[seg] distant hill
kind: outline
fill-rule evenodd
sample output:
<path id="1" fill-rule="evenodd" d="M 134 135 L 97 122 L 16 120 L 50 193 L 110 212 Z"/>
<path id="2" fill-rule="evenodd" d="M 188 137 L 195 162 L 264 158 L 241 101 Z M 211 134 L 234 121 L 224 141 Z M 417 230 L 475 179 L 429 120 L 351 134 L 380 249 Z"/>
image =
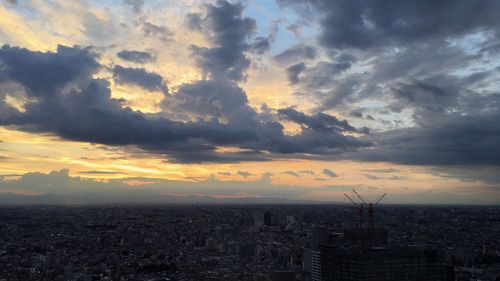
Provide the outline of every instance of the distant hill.
<path id="1" fill-rule="evenodd" d="M 302 200 L 298 200 L 274 197 L 267 197 L 263 198 L 257 197 L 235 198 L 217 198 L 209 196 L 204 196 L 190 195 L 186 196 L 164 195 L 153 193 L 121 193 L 117 192 L 111 195 L 107 194 L 105 195 L 94 193 L 82 195 L 62 195 L 54 194 L 32 195 L 21 195 L 13 193 L 0 193 L 0 205 L 73 205 L 78 204 L 131 203 L 139 204 L 142 203 L 159 203 L 182 204 L 338 204 L 342 202 L 328 201 Z"/>

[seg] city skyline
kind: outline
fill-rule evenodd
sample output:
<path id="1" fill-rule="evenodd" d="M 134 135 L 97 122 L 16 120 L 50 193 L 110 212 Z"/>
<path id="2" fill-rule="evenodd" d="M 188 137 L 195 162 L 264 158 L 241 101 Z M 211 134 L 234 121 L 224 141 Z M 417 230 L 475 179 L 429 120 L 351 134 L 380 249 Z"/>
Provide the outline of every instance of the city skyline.
<path id="1" fill-rule="evenodd" d="M 267 198 L 347 202 L 343 194 L 355 189 L 371 200 L 387 192 L 386 204 L 500 204 L 500 71 L 500 2 L 494 1 L 336 1 L 323 0 L 173 1 L 131 0 L 81 1 L 3 0 L 0 5 L 0 194 L 77 196 L 121 202 L 165 196 L 208 196 L 218 199 Z"/>

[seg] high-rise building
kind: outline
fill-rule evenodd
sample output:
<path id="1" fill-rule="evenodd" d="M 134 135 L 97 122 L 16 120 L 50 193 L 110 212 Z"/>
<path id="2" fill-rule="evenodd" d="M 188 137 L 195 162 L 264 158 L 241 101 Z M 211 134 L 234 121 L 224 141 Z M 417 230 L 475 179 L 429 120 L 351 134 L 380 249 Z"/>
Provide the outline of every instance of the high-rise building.
<path id="1" fill-rule="evenodd" d="M 321 262 L 321 257 L 320 246 L 327 244 L 328 234 L 326 227 L 322 226 L 318 226 L 313 228 L 311 238 L 311 249 L 309 253 L 311 255 L 310 260 L 311 262 L 310 267 L 311 276 L 313 281 L 320 281 L 322 276 L 321 269 L 322 269 Z"/>
<path id="2" fill-rule="evenodd" d="M 321 262 L 321 279 L 314 279 L 312 280 L 334 281 L 359 281 L 363 280 L 382 281 L 426 281 L 430 280 L 437 281 L 444 281 L 453 280 L 453 272 L 447 265 L 443 258 L 438 251 L 430 249 L 406 248 L 371 248 L 328 246 L 325 245 L 320 247 Z"/>
<path id="3" fill-rule="evenodd" d="M 345 230 L 343 240 L 337 239 L 330 239 L 326 227 L 317 227 L 312 230 L 310 256 L 310 269 L 312 281 L 356 281 L 361 280 L 384 281 L 444 281 L 453 280 L 453 272 L 447 265 L 443 257 L 438 251 L 430 249 L 391 247 L 388 243 L 388 231 L 382 228 L 362 227 Z"/>
<path id="4" fill-rule="evenodd" d="M 256 226 L 260 227 L 264 225 L 264 213 L 260 211 L 256 211 L 254 214 L 254 226 Z"/>
<path id="5" fill-rule="evenodd" d="M 272 223 L 271 218 L 271 213 L 269 211 L 265 211 L 267 212 L 264 212 L 264 225 L 269 226 L 271 226 Z"/>
<path id="6" fill-rule="evenodd" d="M 311 252 L 311 273 L 312 281 L 321 281 L 322 279 L 322 264 L 321 251 L 318 249 L 314 250 L 314 248 Z"/>
<path id="7" fill-rule="evenodd" d="M 318 226 L 312 229 L 311 240 L 311 248 L 314 250 L 319 250 L 319 246 L 327 243 L 328 235 L 328 233 L 326 227 L 322 226 Z"/>
<path id="8" fill-rule="evenodd" d="M 385 247 L 388 243 L 388 233 L 386 229 L 380 228 L 374 228 L 370 227 L 366 228 L 357 228 L 349 229 L 344 232 L 345 241 L 352 245 L 356 245 L 362 247 Z"/>

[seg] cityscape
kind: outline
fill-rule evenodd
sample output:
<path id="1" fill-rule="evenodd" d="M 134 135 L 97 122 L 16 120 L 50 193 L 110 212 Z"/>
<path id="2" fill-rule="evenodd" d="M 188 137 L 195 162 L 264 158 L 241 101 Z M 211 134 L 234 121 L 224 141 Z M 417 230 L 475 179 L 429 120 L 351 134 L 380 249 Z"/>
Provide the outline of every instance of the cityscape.
<path id="1" fill-rule="evenodd" d="M 0 281 L 441 281 L 500 281 L 500 0 L 0 0 Z"/>
<path id="2" fill-rule="evenodd" d="M 488 206 L 433 206 L 377 205 L 374 226 L 368 225 L 365 219 L 360 227 L 357 207 L 345 204 L 317 205 L 219 205 L 203 204 L 181 205 L 152 205 L 82 206 L 2 206 L 0 216 L 0 280 L 242 280 L 468 280 L 500 280 L 500 208 Z"/>

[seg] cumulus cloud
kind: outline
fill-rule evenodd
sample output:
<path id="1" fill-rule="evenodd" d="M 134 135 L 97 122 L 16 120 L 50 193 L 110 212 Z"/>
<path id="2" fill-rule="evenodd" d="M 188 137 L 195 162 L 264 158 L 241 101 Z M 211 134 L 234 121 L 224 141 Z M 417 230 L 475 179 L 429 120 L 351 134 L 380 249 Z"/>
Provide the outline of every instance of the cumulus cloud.
<path id="1" fill-rule="evenodd" d="M 393 1 L 373 1 L 357 0 L 353 1 L 331 0 L 310 1 L 294 0 L 276 0 L 282 5 L 291 5 L 299 10 L 308 9 L 320 17 L 320 22 L 322 29 L 319 39 L 324 46 L 336 48 L 346 48 L 353 47 L 362 49 L 384 45 L 401 44 L 461 36 L 474 31 L 483 30 L 495 31 L 499 23 L 497 11 L 500 7 L 499 3 L 495 1 L 486 1 L 479 3 L 472 1 L 459 1 L 449 0 L 436 2 L 431 0 Z"/>
<path id="2" fill-rule="evenodd" d="M 310 129 L 317 131 L 329 132 L 336 131 L 346 131 L 357 132 L 358 130 L 349 124 L 347 121 L 338 119 L 334 116 L 323 113 L 319 113 L 312 115 L 308 115 L 304 113 L 300 112 L 293 108 L 287 108 L 278 110 L 278 114 L 283 118 L 289 121 L 291 121 L 304 126 Z"/>
<path id="3" fill-rule="evenodd" d="M 322 47 L 329 57 L 316 61 L 320 46 L 296 45 L 273 58 L 287 66 L 290 82 L 319 105 L 307 113 L 291 107 L 258 111 L 250 105 L 246 94 L 239 84 L 244 81 L 251 63 L 248 52 L 265 52 L 268 44 L 255 35 L 256 21 L 243 15 L 244 5 L 221 0 L 213 4 L 207 4 L 199 14 L 190 14 L 186 20 L 190 28 L 207 36 L 208 45 L 191 47 L 196 64 L 205 74 L 204 79 L 179 85 L 172 94 L 167 91 L 166 83 L 160 75 L 142 68 L 133 68 L 117 65 L 111 68 L 115 82 L 136 85 L 148 90 L 165 92 L 160 113 L 148 114 L 127 108 L 121 99 L 112 98 L 108 81 L 95 75 L 104 68 L 99 62 L 99 55 L 90 48 L 60 46 L 54 52 L 38 52 L 5 45 L 0 50 L 0 87 L 19 89 L 26 98 L 23 112 L 5 102 L 5 91 L 0 92 L 0 124 L 26 131 L 53 134 L 65 139 L 125 147 L 134 147 L 146 152 L 163 155 L 167 160 L 185 163 L 208 162 L 266 161 L 282 157 L 314 159 L 354 159 L 364 161 L 386 161 L 407 164 L 475 164 L 498 165 L 500 157 L 494 143 L 498 142 L 498 112 L 498 95 L 485 85 L 495 77 L 495 69 L 475 68 L 479 60 L 488 61 L 495 57 L 488 52 L 479 54 L 452 44 L 437 45 L 435 41 L 403 45 L 404 39 L 394 39 L 397 33 L 388 36 L 390 43 L 400 46 L 380 53 L 369 52 L 372 46 L 380 47 L 382 43 L 374 42 L 358 47 L 357 51 L 335 50 L 323 42 Z M 406 114 L 406 126 L 396 129 L 376 128 L 373 132 L 324 111 L 334 109 L 347 109 L 338 112 L 351 112 L 354 106 L 362 110 L 347 116 L 357 116 L 359 120 L 376 113 L 377 121 L 383 119 L 382 114 Z M 140 63 L 152 60 L 152 55 L 142 51 L 122 50 L 116 55 L 122 59 Z M 168 34 L 168 28 L 142 22 L 146 36 L 162 36 Z M 282 121 L 292 122 L 300 126 L 300 131 L 293 135 L 287 134 Z M 361 107 L 375 97 L 383 104 L 377 108 Z M 453 25 L 446 38 L 453 33 L 462 36 L 475 28 L 458 31 Z M 487 22 L 468 18 L 477 27 Z M 492 19 L 485 31 L 496 25 L 497 20 Z M 222 152 L 223 147 L 237 148 L 231 152 Z M 374 20 L 374 28 L 385 28 Z M 341 44 L 355 44 L 347 39 Z M 368 20 L 376 14 L 367 14 Z"/>
<path id="4" fill-rule="evenodd" d="M 365 151 L 358 153 L 354 153 L 353 157 L 367 161 L 384 161 L 404 164 L 427 165 L 500 165 L 500 150 L 496 144 L 500 141 L 500 124 L 491 121 L 500 119 L 500 108 L 496 108 L 472 114 L 450 113 L 436 117 L 430 114 L 424 118 L 419 119 L 421 123 L 417 127 L 405 128 L 390 131 L 372 135 L 376 148 L 372 151 Z"/>
<path id="5" fill-rule="evenodd" d="M 86 179 L 71 176 L 68 169 L 47 173 L 41 173 L 35 172 L 17 175 L 18 179 L 8 180 L 0 177 L 0 190 L 24 190 L 37 193 L 64 196 L 75 196 L 86 203 L 107 202 L 161 202 L 167 199 L 163 194 L 167 193 L 171 195 L 186 196 L 198 194 L 210 195 L 238 195 L 245 194 L 249 197 L 267 197 L 296 198 L 310 193 L 308 187 L 292 185 L 273 185 L 269 175 L 264 175 L 251 181 L 220 181 L 213 177 L 198 181 L 169 180 L 158 178 L 136 177 L 126 177 L 115 179 L 111 179 L 106 182 L 100 180 Z M 240 172 L 247 176 L 254 175 L 247 172 Z"/>
<path id="6" fill-rule="evenodd" d="M 76 47 L 59 47 L 57 52 L 33 52 L 29 50 L 4 46 L 0 51 L 0 59 L 4 66 L 0 74 L 3 84 L 14 83 L 23 89 L 29 100 L 36 100 L 25 105 L 25 111 L 19 111 L 2 101 L 0 106 L 8 110 L 2 110 L 0 116 L 0 124 L 12 126 L 24 131 L 50 133 L 65 139 L 119 146 L 134 146 L 151 153 L 164 154 L 170 161 L 185 162 L 235 162 L 248 160 L 255 161 L 267 160 L 283 153 L 287 154 L 304 153 L 320 154 L 337 152 L 349 147 L 356 147 L 364 144 L 352 137 L 342 135 L 341 131 L 319 131 L 313 128 L 305 130 L 304 134 L 293 136 L 284 135 L 283 126 L 277 121 L 259 121 L 258 115 L 247 103 L 246 95 L 240 88 L 228 81 L 206 80 L 180 86 L 177 99 L 170 100 L 171 104 L 160 114 L 147 114 L 124 107 L 122 101 L 112 98 L 108 80 L 93 78 L 93 74 L 101 68 L 96 59 L 96 55 L 89 50 Z M 121 82 L 136 83 L 144 87 L 152 89 L 159 86 L 160 78 L 141 69 L 130 69 L 117 66 L 115 70 L 125 71 L 125 75 L 118 76 Z M 242 151 L 232 152 L 217 152 L 217 146 L 238 146 Z M 206 116 L 206 119 L 170 119 L 165 116 L 192 116 Z M 210 91 L 214 92 L 212 97 Z"/>
<path id="7" fill-rule="evenodd" d="M 161 91 L 166 94 L 168 93 L 168 89 L 165 82 L 161 76 L 155 73 L 149 72 L 142 68 L 129 68 L 116 65 L 113 69 L 113 78 L 116 83 L 129 84 L 137 85 L 151 91 Z"/>
<path id="8" fill-rule="evenodd" d="M 438 3 L 434 1 L 390 1 L 382 3 L 378 1 L 313 1 L 277 0 L 280 5 L 293 7 L 300 15 L 310 13 L 309 21 L 317 20 L 321 28 L 318 35 L 319 49 L 328 55 L 328 59 L 308 64 L 306 69 L 299 68 L 287 70 L 287 75 L 301 98 L 308 98 L 317 104 L 316 111 L 333 110 L 347 112 L 349 116 L 375 125 L 378 131 L 361 138 L 373 144 L 370 149 L 363 149 L 342 155 L 347 159 L 389 162 L 418 165 L 499 165 L 499 153 L 495 145 L 500 128 L 497 121 L 499 109 L 495 78 L 498 72 L 498 66 L 490 62 L 498 61 L 499 53 L 494 51 L 500 39 L 497 32 L 500 22 L 497 12 L 500 4 L 496 2 L 485 2 L 477 5 L 472 1 L 444 1 Z"/>
<path id="9" fill-rule="evenodd" d="M 188 19 L 189 26 L 195 30 L 204 31 L 213 45 L 211 48 L 195 46 L 192 46 L 192 50 L 197 60 L 197 65 L 203 70 L 205 74 L 216 80 L 227 79 L 233 81 L 239 81 L 245 78 L 245 70 L 250 66 L 250 61 L 245 54 L 252 46 L 246 41 L 254 33 L 256 26 L 255 20 L 247 17 L 243 17 L 242 13 L 244 8 L 243 4 L 232 4 L 224 0 L 220 0 L 214 5 L 208 5 L 206 8 L 206 15 L 203 17 L 195 14 L 191 14 Z"/>

